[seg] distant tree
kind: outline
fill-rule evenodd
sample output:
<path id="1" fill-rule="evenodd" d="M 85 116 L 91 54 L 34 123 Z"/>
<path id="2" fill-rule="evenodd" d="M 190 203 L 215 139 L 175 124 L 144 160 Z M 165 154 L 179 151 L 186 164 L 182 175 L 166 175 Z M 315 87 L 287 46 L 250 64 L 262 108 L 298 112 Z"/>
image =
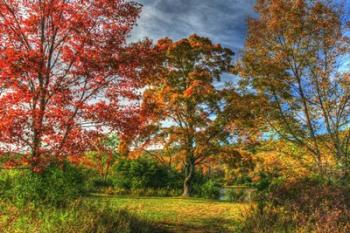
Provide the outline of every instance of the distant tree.
<path id="1" fill-rule="evenodd" d="M 213 44 L 209 39 L 193 35 L 188 38 L 174 42 L 168 38 L 158 41 L 157 47 L 163 59 L 160 71 L 149 78 L 148 88 L 144 91 L 143 107 L 147 113 L 149 121 L 147 136 L 149 146 L 158 147 L 166 151 L 170 148 L 177 154 L 177 158 L 183 165 L 184 173 L 183 196 L 190 196 L 196 166 L 206 162 L 211 157 L 223 153 L 231 153 L 223 145 L 233 141 L 244 140 L 237 135 L 244 133 L 242 119 L 250 117 L 251 113 L 249 108 L 250 96 L 241 96 L 231 88 L 215 89 L 214 82 L 220 80 L 223 73 L 232 71 L 232 58 L 233 52 L 229 49 L 223 48 L 217 44 Z"/>
<path id="2" fill-rule="evenodd" d="M 320 170 L 325 162 L 325 155 L 332 154 L 338 161 L 340 165 L 349 168 L 350 162 L 349 150 L 350 140 L 349 122 L 350 118 L 350 81 L 349 68 L 346 64 L 346 58 L 349 54 L 349 39 L 346 34 L 348 24 L 342 17 L 342 9 L 336 5 L 332 6 L 329 1 L 287 0 L 258 0 L 256 4 L 256 10 L 259 15 L 257 19 L 250 19 L 248 33 L 241 66 L 241 76 L 246 78 L 249 87 L 254 89 L 257 94 L 264 97 L 268 103 L 266 107 L 266 120 L 273 131 L 278 133 L 281 138 L 308 149 L 314 156 Z"/>
<path id="3" fill-rule="evenodd" d="M 105 131 L 107 126 L 127 134 L 132 132 L 138 127 L 137 113 L 138 105 L 134 103 L 138 96 L 138 91 L 143 85 L 142 78 L 145 72 L 151 71 L 150 63 L 142 63 L 153 56 L 148 56 L 150 41 L 127 45 L 126 39 L 140 13 L 140 5 L 124 0 L 72 1 L 57 0 L 47 1 L 5 0 L 0 2 L 0 86 L 1 90 L 0 101 L 0 147 L 3 152 L 19 152 L 28 155 L 28 161 L 34 171 L 40 171 L 44 163 L 52 157 L 61 160 L 69 154 L 78 154 L 85 151 L 89 144 L 87 141 Z"/>
<path id="4" fill-rule="evenodd" d="M 119 151 L 120 140 L 116 134 L 112 134 L 110 135 L 104 136 L 97 139 L 93 142 L 91 144 L 92 151 L 87 152 L 83 159 L 83 163 L 87 164 L 91 167 L 97 170 L 100 176 L 106 181 L 111 172 L 113 166 L 117 159 L 121 157 Z"/>

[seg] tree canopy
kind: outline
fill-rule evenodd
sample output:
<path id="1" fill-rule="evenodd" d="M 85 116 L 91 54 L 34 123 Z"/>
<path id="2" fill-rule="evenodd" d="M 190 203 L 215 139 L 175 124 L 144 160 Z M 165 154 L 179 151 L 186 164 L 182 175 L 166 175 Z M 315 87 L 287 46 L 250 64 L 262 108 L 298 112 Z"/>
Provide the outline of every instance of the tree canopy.
<path id="1" fill-rule="evenodd" d="M 151 43 L 148 41 L 131 44 L 126 44 L 126 38 L 138 18 L 141 9 L 139 4 L 123 0 L 75 1 L 31 1 L 0 1 L 0 131 L 1 150 L 27 154 L 26 159 L 35 170 L 40 170 L 42 163 L 50 157 L 61 159 L 68 154 L 79 154 L 89 146 L 89 141 L 102 132 L 102 126 L 112 128 L 123 133 L 132 133 L 138 124 L 131 125 L 126 123 L 138 117 L 138 105 L 132 101 L 138 99 L 138 91 L 143 85 L 143 77 L 146 71 L 151 71 L 150 61 L 153 56 L 148 56 Z M 124 104 L 127 98 L 129 104 Z"/>
<path id="2" fill-rule="evenodd" d="M 223 73 L 232 72 L 233 68 L 232 57 L 234 52 L 217 44 L 212 43 L 208 38 L 193 35 L 187 38 L 177 41 L 173 41 L 167 38 L 159 40 L 156 47 L 161 51 L 163 58 L 162 67 L 158 73 L 150 78 L 150 82 L 144 93 L 143 106 L 148 112 L 151 131 L 146 131 L 149 144 L 161 145 L 163 149 L 176 148 L 177 153 L 181 160 L 185 171 L 184 196 L 190 195 L 191 184 L 195 171 L 195 166 L 207 161 L 211 156 L 226 152 L 224 144 L 237 137 L 241 131 L 244 121 L 248 121 L 252 114 L 249 102 L 253 100 L 253 96 L 242 96 L 229 86 L 221 89 L 215 87 L 214 82 L 220 80 Z"/>
<path id="3" fill-rule="evenodd" d="M 323 157 L 330 152 L 339 160 L 340 164 L 348 163 L 349 146 L 350 138 L 349 130 L 350 102 L 349 74 L 345 65 L 345 59 L 349 54 L 349 39 L 346 35 L 348 24 L 343 20 L 341 11 L 336 7 L 325 1 L 310 1 L 304 0 L 292 1 L 270 0 L 272 1 L 259 0 L 256 5 L 256 11 L 260 14 L 258 18 L 249 20 L 248 34 L 241 64 L 241 76 L 246 78 L 248 85 L 254 89 L 258 95 L 262 96 L 267 100 L 266 111 L 266 120 L 272 131 L 279 134 L 281 138 L 290 141 L 308 149 L 314 156 L 320 168 L 324 162 Z"/>

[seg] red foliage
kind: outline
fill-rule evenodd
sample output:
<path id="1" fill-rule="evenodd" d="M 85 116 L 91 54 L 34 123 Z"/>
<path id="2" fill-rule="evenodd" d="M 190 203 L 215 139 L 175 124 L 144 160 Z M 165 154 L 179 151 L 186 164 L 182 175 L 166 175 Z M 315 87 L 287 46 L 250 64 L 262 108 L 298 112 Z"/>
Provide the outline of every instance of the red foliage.
<path id="1" fill-rule="evenodd" d="M 44 157 L 52 156 L 61 159 L 70 154 L 77 154 L 87 149 L 90 141 L 108 127 L 130 134 L 137 128 L 138 118 L 138 91 L 144 84 L 143 79 L 146 71 L 151 72 L 152 62 L 146 63 L 147 59 L 155 56 L 150 54 L 151 41 L 146 41 L 129 45 L 126 42 L 126 38 L 138 18 L 140 11 L 140 5 L 124 0 L 69 1 L 59 0 L 28 1 L 24 0 L 5 0 L 0 2 L 0 141 L 1 151 L 21 152 L 30 155 L 33 168 L 40 165 Z"/>

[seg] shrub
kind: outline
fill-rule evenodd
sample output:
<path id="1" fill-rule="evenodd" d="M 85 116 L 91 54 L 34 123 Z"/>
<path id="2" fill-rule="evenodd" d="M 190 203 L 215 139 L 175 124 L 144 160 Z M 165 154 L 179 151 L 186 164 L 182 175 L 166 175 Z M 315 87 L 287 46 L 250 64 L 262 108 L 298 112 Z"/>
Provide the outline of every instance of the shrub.
<path id="1" fill-rule="evenodd" d="M 6 190 L 3 196 L 9 200 L 13 203 L 18 206 L 23 206 L 30 202 L 34 203 L 38 203 L 43 200 L 42 192 L 44 187 L 43 186 L 42 178 L 37 174 L 32 173 L 31 171 L 26 170 L 22 171 L 14 172 L 10 178 L 11 182 L 10 181 L 10 186 L 8 190 Z"/>
<path id="2" fill-rule="evenodd" d="M 8 170 L 4 170 L 0 171 L 0 197 L 4 195 L 5 193 L 5 191 L 9 190 L 11 186 L 10 171 Z"/>
<path id="3" fill-rule="evenodd" d="M 181 195 L 182 191 L 183 190 L 177 189 L 170 189 L 164 188 L 156 189 L 148 188 L 146 189 L 139 189 L 131 190 L 131 194 L 135 196 L 143 196 L 162 197 L 172 197 Z"/>
<path id="4" fill-rule="evenodd" d="M 92 184 L 95 190 L 98 190 L 102 188 L 106 188 L 113 187 L 113 181 L 110 179 L 96 178 L 92 180 Z"/>
<path id="5" fill-rule="evenodd" d="M 180 196 L 182 194 L 182 190 L 180 189 L 173 189 L 169 190 L 169 196 L 171 197 Z"/>
<path id="6" fill-rule="evenodd" d="M 151 195 L 153 196 L 162 197 L 166 197 L 170 196 L 170 190 L 166 189 L 157 189 L 159 190 L 155 190 L 155 193 Z"/>
<path id="7" fill-rule="evenodd" d="M 55 206 L 59 206 L 63 205 L 76 198 L 84 194 L 85 190 L 84 179 L 83 175 L 79 169 L 67 163 L 66 163 L 62 169 L 57 166 L 53 165 L 42 174 L 42 200 L 47 203 L 51 204 Z"/>
<path id="8" fill-rule="evenodd" d="M 114 182 L 112 178 L 113 177 L 102 177 L 100 173 L 97 172 L 97 170 L 81 166 L 79 169 L 82 173 L 84 178 L 85 183 L 84 181 L 86 187 L 85 190 L 91 193 L 101 192 L 105 192 L 106 189 L 114 189 Z"/>
<path id="9" fill-rule="evenodd" d="M 224 197 L 227 201 L 236 202 L 243 202 L 247 200 L 248 199 L 246 191 L 242 189 L 238 190 L 234 189 L 228 189 L 225 194 L 225 197 Z"/>
<path id="10" fill-rule="evenodd" d="M 321 233 L 326 232 L 350 232 L 350 192 L 349 188 L 342 186 L 319 177 L 305 177 L 305 178 L 281 182 L 276 182 L 270 185 L 268 192 L 263 193 L 259 197 L 260 206 L 248 217 L 242 232 L 315 232 Z M 278 230 L 285 229 L 283 231 Z"/>
<path id="11" fill-rule="evenodd" d="M 64 206 L 70 201 L 84 194 L 85 190 L 83 175 L 77 168 L 67 163 L 62 166 L 62 168 L 53 164 L 49 167 L 41 174 L 34 173 L 28 170 L 16 171 L 10 171 L 6 174 L 8 180 L 6 184 L 7 188 L 2 194 L 1 196 L 18 206 L 23 206 L 30 203 L 35 204 L 42 204 L 56 206 Z"/>
<path id="12" fill-rule="evenodd" d="M 259 179 L 258 182 L 254 183 L 253 185 L 257 190 L 261 192 L 264 191 L 268 190 L 270 186 L 274 181 L 276 179 L 278 179 L 279 178 L 269 173 L 265 172 L 260 172 L 258 175 Z"/>
<path id="13" fill-rule="evenodd" d="M 135 196 L 144 196 L 145 192 L 145 189 L 131 189 L 130 191 L 130 195 Z"/>
<path id="14" fill-rule="evenodd" d="M 200 196 L 205 198 L 214 199 L 218 199 L 220 196 L 220 192 L 221 186 L 216 182 L 212 180 L 208 180 L 208 181 L 204 183 L 204 184 L 200 186 Z"/>
<path id="15" fill-rule="evenodd" d="M 293 216 L 291 216 L 283 209 L 278 208 L 271 206 L 263 211 L 257 208 L 250 208 L 241 214 L 245 220 L 241 226 L 239 232 L 244 233 L 293 233 L 311 232 L 309 231 L 301 231 L 303 230 L 297 231 L 296 228 L 296 224 L 293 219 Z"/>
<path id="16" fill-rule="evenodd" d="M 178 188 L 182 181 L 180 174 L 175 171 L 167 166 L 162 165 L 151 159 L 147 157 L 142 157 L 135 160 L 130 160 L 126 159 L 122 160 L 117 164 L 115 168 L 114 183 L 117 188 L 132 189 L 142 189 L 151 188 L 155 189 L 164 188 Z"/>
<path id="17" fill-rule="evenodd" d="M 100 184 L 104 182 L 100 180 L 103 180 L 98 172 L 94 169 L 82 166 L 79 166 L 78 168 L 81 173 L 82 173 L 84 181 L 85 189 L 88 192 L 98 192 L 102 185 L 100 187 Z"/>

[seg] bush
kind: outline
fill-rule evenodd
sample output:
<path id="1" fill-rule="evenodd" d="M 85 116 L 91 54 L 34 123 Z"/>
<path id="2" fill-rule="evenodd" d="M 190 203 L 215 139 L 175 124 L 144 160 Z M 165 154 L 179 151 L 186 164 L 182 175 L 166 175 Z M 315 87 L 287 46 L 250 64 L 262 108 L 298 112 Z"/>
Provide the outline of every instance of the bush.
<path id="1" fill-rule="evenodd" d="M 84 180 L 85 190 L 87 192 L 98 192 L 102 185 L 100 186 L 101 183 L 103 183 L 102 179 L 99 173 L 94 169 L 82 166 L 79 166 L 78 168 L 82 175 Z"/>
<path id="2" fill-rule="evenodd" d="M 42 175 L 42 185 L 44 186 L 41 191 L 42 191 L 42 200 L 47 203 L 51 204 L 55 206 L 60 206 L 84 194 L 85 192 L 84 177 L 80 170 L 70 164 L 66 163 L 62 169 L 57 166 L 52 166 L 47 169 Z"/>
<path id="3" fill-rule="evenodd" d="M 37 174 L 35 174 L 28 170 L 24 171 L 12 172 L 10 179 L 11 180 L 9 189 L 4 192 L 4 197 L 9 200 L 16 205 L 22 207 L 30 202 L 34 203 L 38 203 L 43 200 L 42 192 L 44 187 L 43 186 L 42 178 Z"/>
<path id="4" fill-rule="evenodd" d="M 208 181 L 204 183 L 204 184 L 200 186 L 200 197 L 212 199 L 218 199 L 220 196 L 220 192 L 221 186 L 216 182 L 212 180 L 208 180 Z"/>
<path id="5" fill-rule="evenodd" d="M 5 192 L 10 189 L 11 186 L 10 171 L 6 170 L 2 170 L 1 172 L 0 170 L 0 197 L 5 195 Z"/>
<path id="6" fill-rule="evenodd" d="M 253 185 L 258 191 L 262 192 L 268 190 L 270 186 L 276 179 L 280 178 L 280 176 L 277 176 L 277 177 L 269 173 L 265 172 L 261 172 L 258 174 L 259 178 L 258 182 L 254 183 Z"/>
<path id="7" fill-rule="evenodd" d="M 247 196 L 247 191 L 246 191 L 242 189 L 238 190 L 234 189 L 228 189 L 225 194 L 225 200 L 233 202 L 243 202 L 248 200 L 246 199 L 250 199 Z"/>
<path id="8" fill-rule="evenodd" d="M 129 160 L 125 159 L 120 161 L 115 168 L 114 183 L 117 188 L 120 188 L 132 190 L 152 188 L 152 189 L 173 188 L 178 188 L 181 184 L 182 180 L 180 175 L 172 169 L 166 166 L 162 165 L 151 159 L 147 157 L 142 157 L 135 160 Z"/>
<path id="9" fill-rule="evenodd" d="M 342 186 L 319 177 L 307 177 L 291 181 L 277 182 L 271 184 L 268 191 L 259 196 L 259 205 L 252 215 L 248 217 L 242 232 L 317 232 L 321 233 L 326 232 L 350 232 L 350 192 L 349 188 Z"/>
<path id="10" fill-rule="evenodd" d="M 102 188 L 106 188 L 113 187 L 113 181 L 110 179 L 96 178 L 92 180 L 92 184 L 95 190 L 98 190 Z"/>
<path id="11" fill-rule="evenodd" d="M 28 170 L 16 171 L 7 171 L 7 181 L 1 183 L 6 185 L 7 189 L 2 193 L 1 197 L 8 200 L 17 206 L 23 206 L 30 203 L 37 205 L 42 204 L 56 206 L 56 207 L 63 206 L 70 202 L 72 200 L 84 194 L 85 193 L 84 178 L 81 172 L 75 167 L 67 163 L 61 169 L 59 166 L 53 165 L 49 167 L 41 174 L 34 173 Z"/>

